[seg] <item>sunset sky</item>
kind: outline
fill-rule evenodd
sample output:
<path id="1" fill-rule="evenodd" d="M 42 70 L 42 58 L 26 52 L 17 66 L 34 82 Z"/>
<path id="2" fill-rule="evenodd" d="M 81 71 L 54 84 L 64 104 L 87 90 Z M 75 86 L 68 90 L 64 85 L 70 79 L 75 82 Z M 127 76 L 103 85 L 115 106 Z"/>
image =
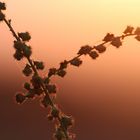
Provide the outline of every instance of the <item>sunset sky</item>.
<path id="1" fill-rule="evenodd" d="M 93 60 L 87 56 L 82 57 L 83 63 L 81 67 L 77 68 L 70 66 L 67 71 L 68 73 L 64 79 L 56 77 L 51 80 L 58 85 L 58 90 L 57 101 L 64 111 L 74 117 L 76 122 L 73 130 L 77 135 L 76 140 L 84 140 L 88 139 L 93 140 L 140 140 L 140 85 L 140 42 L 136 41 L 133 37 L 130 37 L 125 39 L 123 45 L 118 49 L 112 46 L 107 46 L 107 51 L 103 54 L 101 54 L 97 60 Z M 135 27 L 140 26 L 140 0 L 45 0 L 41 0 L 37 1 L 33 0 L 5 0 L 7 5 L 6 16 L 8 19 L 12 19 L 12 24 L 17 32 L 29 31 L 33 39 L 28 43 L 32 46 L 33 52 L 33 58 L 45 61 L 46 68 L 43 74 L 47 74 L 47 70 L 51 67 L 58 67 L 60 62 L 64 60 L 68 60 L 74 57 L 81 46 L 87 44 L 92 46 L 101 42 L 101 41 L 108 32 L 120 36 L 128 24 Z M 21 73 L 23 67 L 26 61 L 18 63 L 12 56 L 14 52 L 13 46 L 13 38 L 5 24 L 1 22 L 0 25 L 0 81 L 0 100 L 2 99 L 0 106 L 0 110 L 2 114 L 0 117 L 0 139 L 5 140 L 24 140 L 22 139 L 30 140 L 32 139 L 37 140 L 40 138 L 43 140 L 52 140 L 51 135 L 52 135 L 53 127 L 45 118 L 45 114 L 44 110 L 39 108 L 39 103 L 35 101 L 25 103 L 21 106 L 16 105 L 13 99 L 16 92 L 18 91 L 22 91 L 22 85 L 26 79 Z M 34 127 L 38 124 L 38 128 Z M 22 134 L 24 130 L 25 135 Z"/>

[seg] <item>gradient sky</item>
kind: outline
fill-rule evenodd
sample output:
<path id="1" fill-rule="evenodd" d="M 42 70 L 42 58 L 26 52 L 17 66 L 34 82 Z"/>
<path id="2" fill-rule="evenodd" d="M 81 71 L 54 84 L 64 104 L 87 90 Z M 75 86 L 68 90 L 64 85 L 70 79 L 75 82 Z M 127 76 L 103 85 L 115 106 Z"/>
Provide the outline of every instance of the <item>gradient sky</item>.
<path id="1" fill-rule="evenodd" d="M 59 89 L 58 94 L 58 102 L 66 112 L 74 116 L 76 122 L 74 131 L 77 135 L 76 140 L 84 140 L 88 139 L 103 140 L 139 140 L 140 138 L 139 130 L 140 126 L 140 70 L 140 42 L 130 37 L 124 41 L 124 44 L 118 49 L 109 45 L 107 51 L 103 54 L 95 61 L 91 60 L 88 56 L 82 57 L 83 65 L 79 68 L 69 67 L 67 76 L 63 79 L 59 78 L 53 78 L 53 82 L 57 84 Z M 7 10 L 6 12 L 7 18 L 12 19 L 12 23 L 17 32 L 24 31 L 29 31 L 33 37 L 30 43 L 33 49 L 33 58 L 45 61 L 47 71 L 51 67 L 58 67 L 58 64 L 62 61 L 74 57 L 81 46 L 86 44 L 93 45 L 99 43 L 108 31 L 120 36 L 128 24 L 135 27 L 140 26 L 140 0 L 46 0 L 48 1 L 42 0 L 37 1 L 33 0 L 14 0 L 6 1 L 7 5 Z M 22 85 L 26 78 L 20 74 L 25 63 L 25 61 L 19 63 L 14 60 L 12 56 L 14 52 L 12 46 L 13 38 L 8 29 L 4 23 L 0 23 L 0 79 L 0 98 L 2 99 L 0 111 L 3 112 L 0 118 L 0 139 L 7 140 L 10 138 L 13 140 L 31 139 L 38 140 L 40 136 L 42 140 L 45 140 L 48 135 L 48 129 L 51 131 L 50 126 L 43 117 L 45 113 L 43 109 L 39 109 L 38 102 L 24 103 L 26 104 L 20 107 L 14 103 L 13 98 L 15 92 L 22 90 Z M 34 127 L 37 121 L 38 128 Z M 52 140 L 49 136 L 46 140 Z M 25 135 L 22 134 L 24 130 Z M 7 109 L 9 111 L 3 111 Z"/>

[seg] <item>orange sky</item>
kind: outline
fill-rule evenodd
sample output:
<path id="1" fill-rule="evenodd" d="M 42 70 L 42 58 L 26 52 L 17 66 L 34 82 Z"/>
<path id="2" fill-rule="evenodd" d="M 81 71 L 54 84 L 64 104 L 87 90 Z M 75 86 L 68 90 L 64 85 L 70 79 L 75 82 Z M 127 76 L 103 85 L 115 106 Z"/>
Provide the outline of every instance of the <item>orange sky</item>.
<path id="1" fill-rule="evenodd" d="M 131 25 L 135 27 L 140 26 L 140 0 L 46 0 L 48 1 L 41 0 L 37 1 L 33 0 L 9 0 L 7 3 L 7 9 L 6 13 L 7 17 L 12 19 L 12 23 L 16 31 L 29 31 L 32 36 L 31 44 L 33 49 L 33 57 L 45 61 L 46 69 L 53 67 L 58 67 L 58 64 L 65 59 L 69 59 L 76 55 L 76 53 L 81 46 L 86 44 L 93 45 L 96 43 L 101 41 L 107 32 L 115 33 L 116 35 L 120 35 L 126 27 L 127 25 Z M 109 46 L 106 52 L 99 57 L 95 62 L 88 57 L 81 57 L 84 61 L 83 65 L 79 68 L 74 68 L 72 67 L 68 68 L 68 74 L 64 79 L 54 78 L 53 81 L 58 85 L 59 89 L 58 101 L 62 101 L 63 97 L 66 104 L 71 105 L 70 98 L 78 108 L 84 107 L 86 104 L 90 111 L 93 102 L 102 110 L 108 111 L 108 110 L 114 113 L 122 114 L 122 120 L 125 121 L 125 116 L 127 113 L 130 123 L 131 119 L 133 111 L 133 119 L 137 117 L 140 113 L 133 110 L 134 106 L 136 111 L 140 105 L 139 101 L 140 97 L 140 90 L 139 86 L 140 80 L 140 42 L 130 38 L 125 41 L 123 46 L 117 49 L 115 47 Z M 5 79 L 6 72 L 10 84 L 14 83 L 10 79 L 14 80 L 14 82 L 17 86 L 14 91 L 20 90 L 24 79 L 21 73 L 22 67 L 25 62 L 21 63 L 16 62 L 12 57 L 14 50 L 12 47 L 12 43 L 13 39 L 6 26 L 2 23 L 0 23 L 0 34 L 1 32 L 0 41 L 0 65 L 2 66 L 0 76 L 3 81 L 1 85 L 7 85 L 7 79 Z M 129 106 L 130 110 L 127 109 Z"/>

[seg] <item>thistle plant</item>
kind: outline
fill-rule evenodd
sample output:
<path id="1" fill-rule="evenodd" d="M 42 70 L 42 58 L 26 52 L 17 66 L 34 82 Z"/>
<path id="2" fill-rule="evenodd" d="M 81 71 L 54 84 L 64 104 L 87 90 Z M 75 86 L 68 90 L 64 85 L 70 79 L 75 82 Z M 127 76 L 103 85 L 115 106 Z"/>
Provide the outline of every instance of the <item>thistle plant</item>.
<path id="1" fill-rule="evenodd" d="M 59 68 L 50 68 L 47 74 L 47 76 L 40 76 L 38 72 L 44 70 L 45 66 L 44 62 L 32 59 L 32 47 L 27 44 L 30 40 L 31 39 L 31 35 L 27 32 L 22 32 L 16 33 L 16 32 L 13 28 L 11 22 L 11 20 L 7 19 L 3 11 L 6 10 L 6 4 L 2 2 L 0 2 L 0 21 L 5 23 L 8 27 L 12 34 L 14 38 L 13 45 L 14 50 L 15 48 L 15 52 L 12 56 L 18 61 L 25 59 L 28 61 L 22 71 L 23 74 L 28 77 L 31 77 L 30 81 L 24 83 L 24 89 L 26 89 L 26 93 L 17 93 L 15 97 L 16 100 L 18 104 L 22 104 L 24 102 L 29 99 L 40 98 L 41 107 L 48 108 L 49 111 L 47 115 L 49 121 L 51 121 L 55 123 L 55 131 L 53 137 L 57 140 L 73 140 L 76 136 L 72 133 L 71 133 L 70 129 L 74 122 L 72 116 L 69 116 L 62 112 L 61 110 L 56 103 L 56 95 L 57 89 L 56 85 L 51 82 L 52 75 L 53 76 L 58 76 L 63 78 L 67 73 L 67 69 L 69 65 L 71 65 L 77 67 L 81 66 L 83 62 L 80 57 L 83 55 L 87 55 L 93 59 L 93 60 L 97 59 L 100 55 L 102 53 L 106 51 L 107 45 L 110 45 L 118 48 L 123 45 L 122 44 L 125 38 L 129 36 L 133 36 L 136 40 L 140 41 L 140 27 L 135 28 L 131 26 L 128 26 L 120 36 L 115 36 L 114 34 L 108 33 L 105 36 L 102 40 L 102 43 L 94 46 L 86 45 L 82 46 L 75 57 L 69 60 L 65 60 L 61 62 Z"/>

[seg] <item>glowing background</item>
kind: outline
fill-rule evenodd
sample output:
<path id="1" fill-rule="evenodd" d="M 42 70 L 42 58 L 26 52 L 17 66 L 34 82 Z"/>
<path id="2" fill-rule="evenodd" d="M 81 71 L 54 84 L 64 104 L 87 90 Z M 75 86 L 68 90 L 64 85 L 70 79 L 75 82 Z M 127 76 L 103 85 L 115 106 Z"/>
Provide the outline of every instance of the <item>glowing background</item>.
<path id="1" fill-rule="evenodd" d="M 140 42 L 130 38 L 126 40 L 123 46 L 119 49 L 109 46 L 106 52 L 99 57 L 95 62 L 88 57 L 81 57 L 84 61 L 83 65 L 79 68 L 69 67 L 67 76 L 63 79 L 59 78 L 54 78 L 53 81 L 59 86 L 58 97 L 58 102 L 62 107 L 63 111 L 74 116 L 76 122 L 74 131 L 77 135 L 77 140 L 95 139 L 96 140 L 140 140 L 140 85 Z M 92 45 L 100 41 L 108 31 L 118 35 L 121 34 L 127 25 L 140 26 L 140 8 L 140 0 L 48 0 L 46 1 L 42 0 L 38 1 L 28 0 L 9 0 L 11 1 L 6 1 L 8 8 L 6 12 L 8 18 L 12 18 L 12 23 L 17 31 L 29 31 L 32 36 L 31 44 L 33 49 L 33 57 L 42 60 L 46 63 L 46 71 L 50 67 L 58 67 L 59 62 L 73 57 L 81 46 L 87 44 Z M 51 140 L 51 133 L 47 131 L 53 131 L 53 126 L 44 117 L 46 113 L 43 109 L 39 107 L 38 102 L 35 101 L 26 103 L 20 107 L 15 104 L 12 99 L 15 92 L 22 90 L 22 85 L 25 78 L 20 74 L 24 63 L 14 61 L 12 56 L 14 52 L 12 45 L 13 38 L 4 23 L 0 23 L 0 92 L 0 115 L 0 139 L 6 140 L 11 139 L 15 140 L 32 139 L 36 140 L 40 139 L 45 140 Z"/>

